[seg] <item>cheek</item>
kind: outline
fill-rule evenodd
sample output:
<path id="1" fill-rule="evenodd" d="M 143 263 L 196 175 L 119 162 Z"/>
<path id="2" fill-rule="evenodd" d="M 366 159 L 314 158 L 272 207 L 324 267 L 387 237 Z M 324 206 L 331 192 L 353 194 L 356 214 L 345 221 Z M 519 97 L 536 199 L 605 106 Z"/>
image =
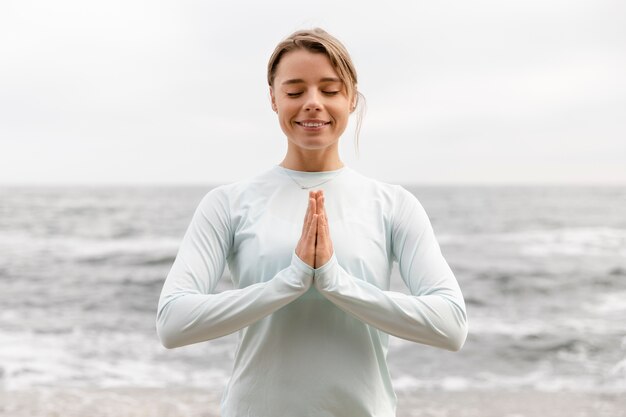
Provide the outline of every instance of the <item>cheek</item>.
<path id="1" fill-rule="evenodd" d="M 288 110 L 289 109 L 281 108 L 279 107 L 278 115 L 280 124 L 283 129 L 289 129 L 292 127 L 293 113 Z"/>
<path id="2" fill-rule="evenodd" d="M 349 112 L 349 108 L 345 106 L 341 105 L 342 106 L 336 106 L 332 109 L 333 117 L 337 120 L 345 123 L 348 119 L 350 114 Z"/>
<path id="3" fill-rule="evenodd" d="M 288 118 L 293 117 L 294 111 L 294 107 L 293 103 L 283 101 L 277 103 L 278 108 L 278 112 L 282 119 L 283 118 Z"/>

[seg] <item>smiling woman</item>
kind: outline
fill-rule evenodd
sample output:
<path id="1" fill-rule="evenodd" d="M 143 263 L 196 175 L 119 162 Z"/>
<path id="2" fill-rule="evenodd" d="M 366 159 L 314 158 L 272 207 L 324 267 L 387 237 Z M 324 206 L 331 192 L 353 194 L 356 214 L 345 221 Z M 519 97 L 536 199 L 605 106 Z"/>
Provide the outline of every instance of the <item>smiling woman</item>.
<path id="1" fill-rule="evenodd" d="M 356 73 L 346 49 L 323 29 L 296 32 L 278 45 L 268 64 L 268 80 L 272 105 L 289 145 L 283 161 L 257 176 L 211 189 L 201 201 L 186 232 L 173 265 L 165 281 L 158 304 L 157 331 L 163 345 L 171 349 L 239 332 L 233 372 L 222 398 L 221 415 L 225 417 L 325 416 L 395 417 L 396 399 L 386 359 L 390 335 L 452 351 L 460 350 L 468 334 L 464 300 L 454 274 L 443 257 L 428 217 L 416 197 L 399 185 L 384 183 L 364 176 L 342 164 L 337 145 L 358 102 Z M 391 270 L 395 261 L 411 295 L 390 291 Z M 219 293 L 214 291 L 228 262 L 235 289 Z"/>
<path id="2" fill-rule="evenodd" d="M 349 104 L 348 112 L 352 113 L 358 106 L 357 117 L 357 124 L 355 134 L 355 146 L 358 152 L 358 137 L 365 109 L 365 97 L 357 90 L 357 72 L 345 47 L 335 38 L 321 29 L 315 29 L 310 31 L 299 31 L 278 44 L 268 63 L 267 79 L 270 89 L 273 109 L 278 112 L 277 99 L 281 99 L 281 93 L 287 97 L 300 98 L 307 91 L 307 87 L 316 89 L 323 95 L 330 97 L 339 95 L 341 99 L 348 100 L 345 104 Z M 277 81 L 276 77 L 283 78 Z M 281 122 L 281 128 L 285 128 Z M 294 57 L 294 53 L 299 56 Z"/>
<path id="3" fill-rule="evenodd" d="M 337 148 L 340 137 L 347 127 L 350 112 L 354 105 L 354 94 L 350 97 L 346 88 L 334 69 L 327 55 L 319 53 L 312 53 L 306 50 L 296 50 L 284 56 L 278 66 L 273 85 L 269 86 L 273 109 L 277 112 L 281 128 L 289 140 L 287 156 L 282 165 L 288 168 L 297 169 L 300 162 L 304 163 L 305 170 L 313 165 L 319 167 L 321 171 L 337 169 L 341 167 Z"/>

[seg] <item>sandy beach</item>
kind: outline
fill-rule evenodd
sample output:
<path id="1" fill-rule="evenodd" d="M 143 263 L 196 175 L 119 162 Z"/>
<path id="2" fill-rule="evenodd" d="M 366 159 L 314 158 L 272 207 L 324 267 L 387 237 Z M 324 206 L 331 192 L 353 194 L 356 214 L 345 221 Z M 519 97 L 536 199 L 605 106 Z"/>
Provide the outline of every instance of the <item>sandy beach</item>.
<path id="1" fill-rule="evenodd" d="M 44 389 L 40 388 L 20 391 L 0 391 L 0 416 L 24 417 L 219 417 L 219 392 L 204 391 L 199 389 L 177 388 L 159 389 L 145 388 L 82 389 L 58 388 Z M 617 394 L 566 392 L 509 391 L 491 391 L 432 392 L 399 393 L 397 417 L 577 417 L 626 417 L 626 396 Z"/>

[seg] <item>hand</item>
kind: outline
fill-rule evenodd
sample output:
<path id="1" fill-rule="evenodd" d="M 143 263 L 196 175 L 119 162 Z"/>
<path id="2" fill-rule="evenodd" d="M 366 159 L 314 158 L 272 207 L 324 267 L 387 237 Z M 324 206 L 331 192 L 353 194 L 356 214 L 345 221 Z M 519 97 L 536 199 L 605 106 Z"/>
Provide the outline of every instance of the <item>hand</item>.
<path id="1" fill-rule="evenodd" d="M 316 213 L 317 199 L 317 193 L 310 191 L 309 194 L 309 202 L 305 216 L 300 239 L 295 250 L 297 256 L 305 263 L 315 269 L 316 249 L 316 241 L 318 226 L 318 214 Z"/>
<path id="2" fill-rule="evenodd" d="M 322 190 L 309 192 L 309 202 L 305 216 L 302 230 L 301 237 L 296 247 L 296 254 L 300 259 L 313 268 L 317 268 L 325 264 L 331 259 L 333 252 L 333 247 L 330 235 L 327 217 L 324 204 L 325 200 Z"/>
<path id="3" fill-rule="evenodd" d="M 318 216 L 317 221 L 317 231 L 316 229 L 317 236 L 315 248 L 315 256 L 314 267 L 319 268 L 328 262 L 331 258 L 333 254 L 333 247 L 328 224 L 327 216 L 324 203 L 325 199 L 322 190 L 318 190 L 316 197 L 316 207 Z"/>

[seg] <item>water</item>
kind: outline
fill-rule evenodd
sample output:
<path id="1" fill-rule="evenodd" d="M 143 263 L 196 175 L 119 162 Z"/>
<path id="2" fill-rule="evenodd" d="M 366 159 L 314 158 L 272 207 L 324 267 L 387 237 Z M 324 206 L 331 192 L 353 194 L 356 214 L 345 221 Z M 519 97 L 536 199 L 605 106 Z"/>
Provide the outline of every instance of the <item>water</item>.
<path id="1" fill-rule="evenodd" d="M 445 256 L 457 276 L 466 299 L 471 331 L 462 352 L 453 353 L 392 338 L 389 359 L 396 390 L 429 389 L 457 390 L 489 388 L 626 392 L 626 187 L 408 187 L 426 207 Z M 158 295 L 197 203 L 211 187 L 82 188 L 0 188 L 0 388 L 8 390 L 38 387 L 155 387 L 190 386 L 222 390 L 230 373 L 235 345 L 235 335 L 170 351 L 161 346 L 154 331 Z M 395 269 L 394 290 L 407 292 Z M 230 288 L 227 271 L 218 290 Z"/>

